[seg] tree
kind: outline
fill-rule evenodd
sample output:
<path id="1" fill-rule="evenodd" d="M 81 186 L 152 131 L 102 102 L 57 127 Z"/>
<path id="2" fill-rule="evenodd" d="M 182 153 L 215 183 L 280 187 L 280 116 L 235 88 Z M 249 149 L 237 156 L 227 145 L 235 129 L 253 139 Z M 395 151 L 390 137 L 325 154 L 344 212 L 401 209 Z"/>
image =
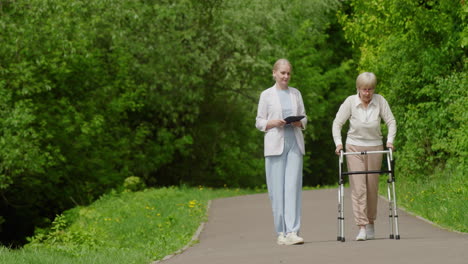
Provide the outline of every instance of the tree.
<path id="1" fill-rule="evenodd" d="M 398 154 L 399 159 L 398 166 L 404 175 L 422 180 L 428 179 L 427 175 L 454 165 L 461 171 L 467 171 L 464 162 L 468 145 L 466 134 L 467 115 L 463 109 L 467 108 L 466 47 L 467 42 L 466 11 L 467 7 L 464 1 L 421 1 L 399 0 L 388 1 L 374 0 L 372 1 L 350 1 L 354 11 L 351 15 L 342 13 L 341 20 L 348 39 L 353 43 L 359 59 L 359 70 L 374 71 L 380 80 L 379 89 L 390 102 L 398 123 L 397 147 L 401 149 Z"/>

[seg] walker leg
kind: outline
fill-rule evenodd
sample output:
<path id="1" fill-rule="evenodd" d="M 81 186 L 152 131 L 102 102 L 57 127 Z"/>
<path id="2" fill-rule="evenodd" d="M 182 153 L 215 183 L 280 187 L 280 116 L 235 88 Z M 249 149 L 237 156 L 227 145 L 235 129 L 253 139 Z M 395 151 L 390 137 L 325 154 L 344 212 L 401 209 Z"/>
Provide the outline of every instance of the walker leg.
<path id="1" fill-rule="evenodd" d="M 343 242 L 345 241 L 344 234 L 344 186 L 343 188 L 344 182 L 342 172 L 343 157 L 343 153 L 342 150 L 340 155 L 339 162 L 339 179 L 338 184 L 339 182 L 338 191 L 338 231 L 337 240 Z"/>
<path id="2" fill-rule="evenodd" d="M 389 205 L 389 235 L 390 233 L 389 238 L 392 239 L 394 238 L 393 221 L 393 207 L 392 196 L 390 186 L 390 180 L 388 180 L 387 183 L 387 197 Z"/>
<path id="3" fill-rule="evenodd" d="M 391 152 L 390 150 L 390 155 L 387 155 L 388 164 L 390 172 L 389 174 L 389 178 L 387 182 L 388 190 L 388 195 L 390 207 L 390 215 L 391 229 L 390 238 L 392 239 L 394 238 L 398 240 L 400 239 L 399 230 L 398 220 L 397 203 L 395 185 L 394 164 L 394 160 L 391 156 Z M 393 231 L 395 231 L 395 237 L 393 232 Z"/>
<path id="4" fill-rule="evenodd" d="M 391 188 L 392 178 L 392 174 L 390 173 L 388 174 L 387 185 L 387 191 L 389 206 L 389 217 L 390 233 L 389 238 L 392 239 L 394 238 L 394 218 L 393 209 L 394 205 L 393 202 L 392 193 L 393 189 Z M 389 171 L 392 171 L 392 162 L 391 158 L 389 154 L 387 154 L 387 163 Z"/>
<path id="5" fill-rule="evenodd" d="M 343 185 L 344 184 L 340 183 L 338 189 L 338 230 L 337 241 L 345 242 L 344 233 L 344 204 L 343 199 L 344 195 L 343 194 L 344 190 Z"/>
<path id="6" fill-rule="evenodd" d="M 399 240 L 400 239 L 399 230 L 398 220 L 397 203 L 395 187 L 395 183 L 394 179 L 392 183 L 393 195 L 393 210 L 395 229 L 395 235 L 396 235 L 395 239 Z"/>
<path id="7" fill-rule="evenodd" d="M 340 189 L 341 187 L 340 195 L 341 193 L 341 208 L 340 213 L 341 217 L 340 222 L 341 220 L 341 229 L 340 227 L 341 233 L 341 242 L 345 242 L 344 229 L 344 189 L 343 184 L 342 182 Z"/>
<path id="8" fill-rule="evenodd" d="M 337 226 L 337 241 L 341 241 L 341 183 L 338 187 L 338 209 Z"/>

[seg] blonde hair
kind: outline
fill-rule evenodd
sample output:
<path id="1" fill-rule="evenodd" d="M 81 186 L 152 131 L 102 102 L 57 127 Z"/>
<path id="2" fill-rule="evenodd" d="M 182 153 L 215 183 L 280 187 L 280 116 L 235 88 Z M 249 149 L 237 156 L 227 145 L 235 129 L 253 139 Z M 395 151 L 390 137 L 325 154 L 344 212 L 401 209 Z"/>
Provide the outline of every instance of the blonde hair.
<path id="1" fill-rule="evenodd" d="M 273 72 L 272 77 L 273 75 L 273 80 L 275 80 L 274 72 L 277 71 L 281 64 L 282 65 L 287 64 L 290 68 L 291 72 L 292 71 L 292 67 L 291 63 L 286 59 L 283 58 L 279 59 L 274 63 L 273 68 Z"/>
<path id="2" fill-rule="evenodd" d="M 292 66 L 290 62 L 286 59 L 283 58 L 279 59 L 278 59 L 273 66 L 273 70 L 275 71 L 278 70 L 279 66 L 285 64 L 289 65 L 289 66 L 292 71 Z"/>
<path id="3" fill-rule="evenodd" d="M 356 80 L 356 89 L 358 89 L 363 86 L 369 86 L 375 89 L 377 84 L 377 79 L 375 74 L 371 72 L 366 72 L 359 74 Z"/>

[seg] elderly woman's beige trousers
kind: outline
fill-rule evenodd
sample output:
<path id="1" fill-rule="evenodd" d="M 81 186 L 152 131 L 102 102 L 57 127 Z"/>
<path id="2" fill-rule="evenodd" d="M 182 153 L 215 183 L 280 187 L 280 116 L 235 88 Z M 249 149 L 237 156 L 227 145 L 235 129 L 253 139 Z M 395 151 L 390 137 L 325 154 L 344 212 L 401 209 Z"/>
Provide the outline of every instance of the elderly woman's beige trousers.
<path id="1" fill-rule="evenodd" d="M 373 222 L 376 218 L 377 214 L 378 188 L 379 182 L 379 174 L 356 174 L 349 176 L 352 204 L 355 221 L 358 226 L 363 226 Z M 366 155 L 346 155 L 348 171 L 356 171 L 379 170 L 381 169 L 382 161 L 382 154 L 370 154 Z M 383 145 L 377 146 L 358 146 L 346 144 L 346 152 L 358 152 L 383 150 Z"/>

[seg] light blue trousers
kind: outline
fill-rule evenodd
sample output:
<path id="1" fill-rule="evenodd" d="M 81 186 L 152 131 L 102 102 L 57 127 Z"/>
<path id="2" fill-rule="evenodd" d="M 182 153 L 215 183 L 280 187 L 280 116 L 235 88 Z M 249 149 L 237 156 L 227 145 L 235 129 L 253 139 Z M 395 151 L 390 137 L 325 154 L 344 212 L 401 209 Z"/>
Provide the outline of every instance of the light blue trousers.
<path id="1" fill-rule="evenodd" d="M 281 233 L 299 232 L 301 222 L 302 184 L 303 157 L 297 145 L 294 133 L 285 133 L 285 141 L 284 150 L 282 154 L 278 156 L 265 156 L 266 177 L 269 195 L 271 201 L 274 220 L 275 230 L 277 233 Z M 293 132 L 292 130 L 287 132 Z"/>

